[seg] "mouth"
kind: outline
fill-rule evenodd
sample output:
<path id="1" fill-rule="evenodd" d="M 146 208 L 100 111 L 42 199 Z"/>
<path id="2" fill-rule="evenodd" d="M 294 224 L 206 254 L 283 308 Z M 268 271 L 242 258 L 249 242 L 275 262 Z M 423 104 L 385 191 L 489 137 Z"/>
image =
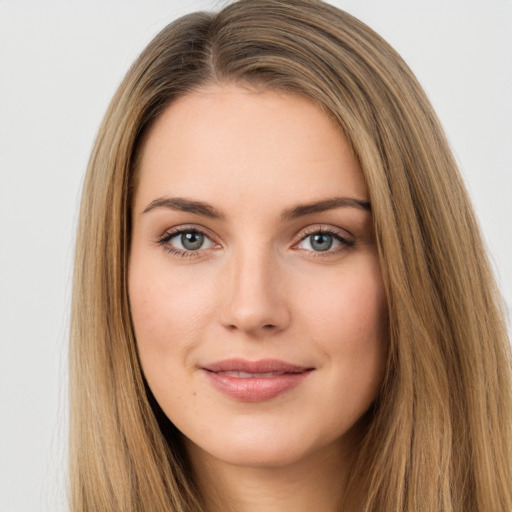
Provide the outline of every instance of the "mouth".
<path id="1" fill-rule="evenodd" d="M 241 359 L 230 359 L 209 364 L 201 368 L 208 380 L 216 390 L 233 399 L 244 402 L 257 402 L 270 400 L 298 386 L 315 368 L 291 364 L 283 361 L 270 359 L 255 361 L 249 361 Z"/>
<path id="2" fill-rule="evenodd" d="M 273 359 L 265 359 L 256 361 L 252 361 L 241 359 L 228 359 L 209 364 L 203 367 L 205 370 L 217 373 L 240 373 L 242 378 L 248 375 L 257 375 L 262 376 L 265 374 L 272 376 L 290 373 L 294 374 L 313 369 L 314 368 L 292 364 L 284 361 Z"/>
<path id="3" fill-rule="evenodd" d="M 219 375 L 223 375 L 240 378 L 244 379 L 249 378 L 259 378 L 278 377 L 287 374 L 289 372 L 270 372 L 252 373 L 241 371 L 221 371 L 217 372 L 213 372 Z M 300 373 L 299 371 L 295 373 Z"/>

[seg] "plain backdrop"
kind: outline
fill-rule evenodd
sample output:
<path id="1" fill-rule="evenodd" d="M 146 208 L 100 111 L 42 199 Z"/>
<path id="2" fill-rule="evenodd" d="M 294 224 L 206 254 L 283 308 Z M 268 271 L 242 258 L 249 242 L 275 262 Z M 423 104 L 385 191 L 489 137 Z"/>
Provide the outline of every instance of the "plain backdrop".
<path id="1" fill-rule="evenodd" d="M 177 16 L 193 10 L 219 8 L 224 2 L 166 0 L 52 1 L 0 0 L 0 512 L 65 511 L 65 482 L 67 426 L 67 345 L 74 232 L 81 185 L 88 157 L 98 127 L 110 99 L 130 63 L 157 32 Z M 489 247 L 496 274 L 509 308 L 512 303 L 512 20 L 512 0 L 429 0 L 341 0 L 332 2 L 362 19 L 388 40 L 402 54 L 424 86 L 443 123 L 473 199 Z"/>

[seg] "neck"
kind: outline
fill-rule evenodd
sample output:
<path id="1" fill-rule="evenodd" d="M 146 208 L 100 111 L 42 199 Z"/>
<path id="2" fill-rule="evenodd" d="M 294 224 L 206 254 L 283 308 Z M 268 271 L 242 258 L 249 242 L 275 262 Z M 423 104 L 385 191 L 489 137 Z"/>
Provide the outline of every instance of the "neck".
<path id="1" fill-rule="evenodd" d="M 199 489 L 201 489 L 207 512 L 278 512 L 292 510 L 296 512 L 310 512 L 315 509 L 324 512 L 339 512 L 343 503 L 348 501 L 344 493 L 353 457 L 338 445 L 327 446 L 324 450 L 287 465 L 270 467 L 252 467 L 229 464 L 208 454 L 195 445 L 187 442 L 187 447 Z"/>

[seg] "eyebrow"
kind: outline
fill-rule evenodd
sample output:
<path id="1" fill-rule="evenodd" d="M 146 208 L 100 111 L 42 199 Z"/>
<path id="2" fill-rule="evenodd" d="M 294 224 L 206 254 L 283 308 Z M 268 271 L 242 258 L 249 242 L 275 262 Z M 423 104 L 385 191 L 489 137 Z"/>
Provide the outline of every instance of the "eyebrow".
<path id="1" fill-rule="evenodd" d="M 281 216 L 281 221 L 292 220 L 301 217 L 338 208 L 354 208 L 366 211 L 371 211 L 371 207 L 368 201 L 342 196 L 296 206 L 283 212 Z M 205 202 L 192 200 L 184 198 L 176 198 L 162 197 L 154 200 L 146 207 L 143 213 L 147 213 L 157 208 L 164 208 L 191 213 L 207 217 L 213 219 L 225 220 L 225 215 L 211 205 Z"/>
<path id="2" fill-rule="evenodd" d="M 322 212 L 338 208 L 354 208 L 366 211 L 371 211 L 371 207 L 368 201 L 343 196 L 310 203 L 303 205 L 299 205 L 282 213 L 282 220 L 292 220 L 300 217 Z"/>
<path id="3" fill-rule="evenodd" d="M 183 198 L 174 198 L 162 197 L 154 200 L 146 207 L 143 213 L 146 213 L 157 208 L 164 208 L 191 213 L 214 219 L 223 219 L 226 217 L 212 206 L 204 202 L 196 201 Z"/>

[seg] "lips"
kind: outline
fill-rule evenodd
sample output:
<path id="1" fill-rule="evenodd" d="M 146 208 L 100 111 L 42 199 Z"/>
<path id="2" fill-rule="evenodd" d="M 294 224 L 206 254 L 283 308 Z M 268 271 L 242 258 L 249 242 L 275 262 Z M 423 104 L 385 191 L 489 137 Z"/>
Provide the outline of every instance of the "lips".
<path id="1" fill-rule="evenodd" d="M 230 359 L 209 364 L 201 368 L 207 378 L 216 390 L 236 400 L 246 402 L 256 402 L 270 400 L 296 387 L 312 372 L 314 368 L 291 364 L 280 360 L 268 359 L 256 361 L 249 361 L 241 359 Z"/>
<path id="2" fill-rule="evenodd" d="M 214 372 L 220 375 L 224 375 L 241 378 L 260 378 L 275 377 L 280 376 L 285 374 L 287 372 L 272 372 L 252 373 L 240 371 L 221 371 L 219 372 Z"/>

